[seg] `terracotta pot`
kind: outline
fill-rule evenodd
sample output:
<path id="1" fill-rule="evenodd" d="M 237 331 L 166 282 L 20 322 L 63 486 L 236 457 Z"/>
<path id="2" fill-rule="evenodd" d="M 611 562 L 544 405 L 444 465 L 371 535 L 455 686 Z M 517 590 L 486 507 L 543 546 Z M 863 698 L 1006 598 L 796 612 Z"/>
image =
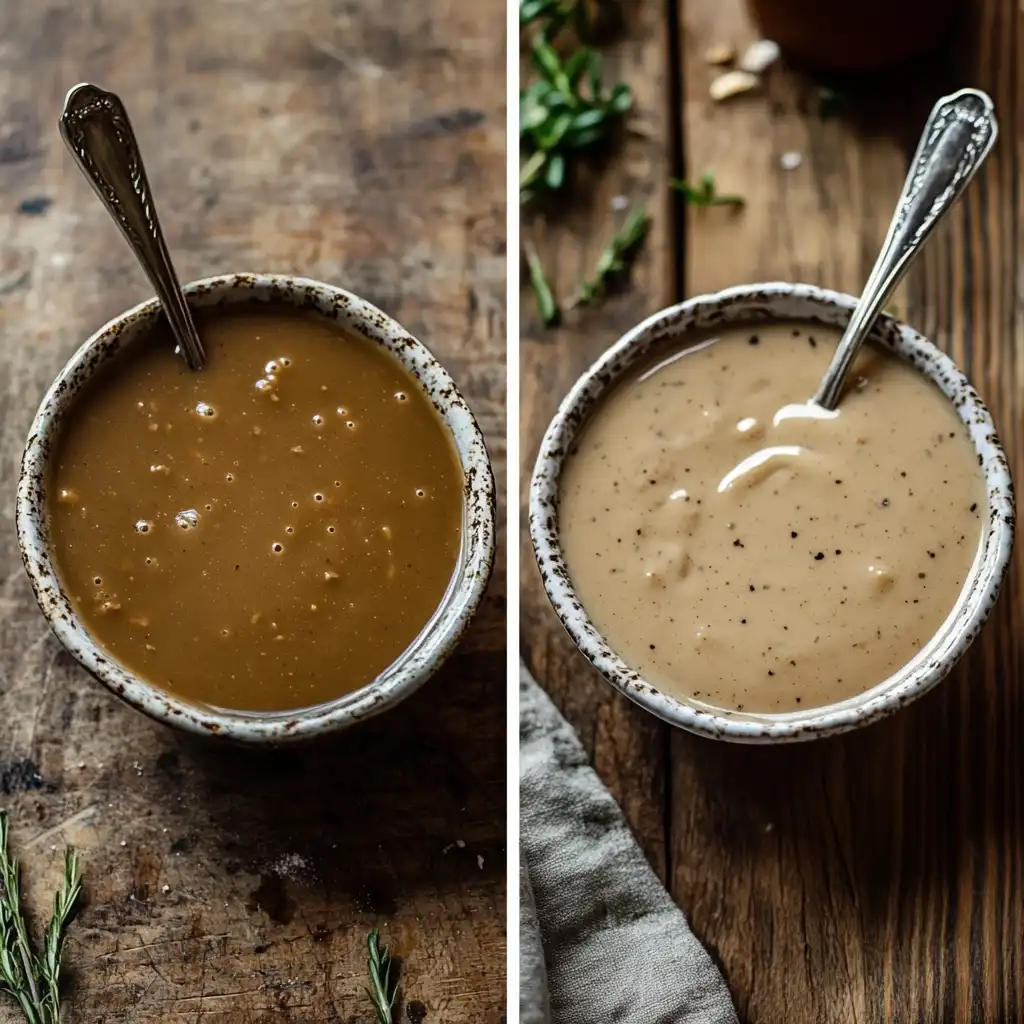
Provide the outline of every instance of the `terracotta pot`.
<path id="1" fill-rule="evenodd" d="M 764 38 L 774 40 L 791 60 L 815 70 L 837 72 L 870 72 L 899 63 L 924 51 L 934 44 L 964 0 L 816 0 L 747 0 L 750 12 Z"/>

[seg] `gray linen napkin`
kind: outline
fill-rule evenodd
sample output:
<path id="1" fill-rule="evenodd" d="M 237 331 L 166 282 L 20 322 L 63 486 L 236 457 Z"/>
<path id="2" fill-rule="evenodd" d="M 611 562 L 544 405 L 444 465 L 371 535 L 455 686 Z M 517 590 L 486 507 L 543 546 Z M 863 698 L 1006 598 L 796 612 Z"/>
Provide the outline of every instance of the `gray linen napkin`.
<path id="1" fill-rule="evenodd" d="M 594 772 L 574 732 L 523 666 L 520 687 L 520 790 L 521 798 L 520 1021 L 526 1024 L 736 1024 L 737 1017 L 727 988 L 719 971 L 646 861 L 619 809 Z"/>

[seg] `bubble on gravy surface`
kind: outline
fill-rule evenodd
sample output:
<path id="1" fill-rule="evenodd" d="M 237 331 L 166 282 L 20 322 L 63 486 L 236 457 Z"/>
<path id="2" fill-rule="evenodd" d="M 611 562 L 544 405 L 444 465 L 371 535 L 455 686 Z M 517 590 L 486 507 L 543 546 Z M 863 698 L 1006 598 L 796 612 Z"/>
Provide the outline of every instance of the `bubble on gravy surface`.
<path id="1" fill-rule="evenodd" d="M 564 467 L 560 498 L 560 540 L 575 589 L 588 615 L 618 654 L 654 686 L 678 698 L 725 710 L 780 713 L 821 706 L 867 691 L 913 659 L 940 629 L 960 595 L 981 544 L 986 488 L 966 428 L 946 398 L 923 374 L 874 347 L 862 351 L 835 415 L 808 405 L 839 340 L 837 330 L 777 323 L 751 328 L 731 327 L 672 352 L 614 390 L 589 420 Z"/>
<path id="2" fill-rule="evenodd" d="M 91 635 L 119 661 L 154 685 L 196 702 L 245 711 L 286 711 L 330 701 L 371 681 L 409 646 L 440 604 L 455 570 L 462 540 L 463 476 L 447 431 L 419 384 L 392 356 L 316 314 L 285 308 L 249 305 L 197 313 L 197 325 L 209 358 L 205 370 L 194 374 L 177 356 L 165 325 L 112 362 L 77 400 L 62 428 L 48 490 L 49 528 L 63 585 Z"/>

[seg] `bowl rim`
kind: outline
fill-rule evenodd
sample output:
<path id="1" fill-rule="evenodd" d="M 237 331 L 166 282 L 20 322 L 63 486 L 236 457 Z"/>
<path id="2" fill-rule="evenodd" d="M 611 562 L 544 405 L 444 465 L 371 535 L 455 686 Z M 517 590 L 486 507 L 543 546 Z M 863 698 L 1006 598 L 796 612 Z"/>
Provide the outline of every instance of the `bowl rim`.
<path id="1" fill-rule="evenodd" d="M 459 561 L 442 604 L 407 650 L 373 682 L 326 704 L 283 712 L 249 713 L 196 704 L 159 689 L 114 660 L 92 638 L 62 590 L 45 523 L 46 481 L 51 449 L 64 415 L 79 390 L 106 360 L 132 344 L 160 313 L 158 299 L 149 298 L 116 316 L 89 336 L 66 362 L 46 392 L 33 419 L 22 458 L 16 498 L 16 529 L 22 558 L 35 598 L 54 634 L 83 667 L 123 701 L 155 720 L 197 735 L 259 745 L 287 743 L 341 730 L 393 707 L 423 685 L 452 653 L 482 601 L 494 566 L 496 501 L 494 476 L 483 433 L 450 374 L 427 347 L 376 306 L 339 286 L 295 275 L 238 272 L 197 279 L 182 286 L 194 307 L 260 301 L 312 309 L 332 318 L 395 357 L 426 391 L 457 453 L 465 481 L 463 538 Z"/>
<path id="2" fill-rule="evenodd" d="M 989 412 L 965 376 L 948 357 L 910 326 L 883 314 L 870 337 L 927 376 L 945 394 L 968 429 L 985 478 L 989 517 L 977 558 L 948 619 L 916 659 L 870 689 L 844 701 L 790 713 L 729 712 L 686 703 L 659 691 L 621 659 L 589 618 L 575 592 L 560 548 L 558 520 L 558 493 L 563 462 L 594 407 L 651 349 L 671 338 L 723 324 L 745 325 L 777 321 L 844 325 L 856 305 L 857 297 L 809 284 L 768 282 L 736 286 L 694 297 L 651 315 L 614 342 L 576 381 L 559 406 L 542 439 L 530 483 L 528 499 L 529 530 L 544 588 L 561 623 L 582 653 L 611 685 L 648 711 L 672 725 L 711 738 L 744 743 L 775 743 L 811 740 L 853 729 L 891 714 L 937 685 L 960 659 L 988 617 L 1009 566 L 1014 534 L 1014 493 L 1009 468 Z"/>

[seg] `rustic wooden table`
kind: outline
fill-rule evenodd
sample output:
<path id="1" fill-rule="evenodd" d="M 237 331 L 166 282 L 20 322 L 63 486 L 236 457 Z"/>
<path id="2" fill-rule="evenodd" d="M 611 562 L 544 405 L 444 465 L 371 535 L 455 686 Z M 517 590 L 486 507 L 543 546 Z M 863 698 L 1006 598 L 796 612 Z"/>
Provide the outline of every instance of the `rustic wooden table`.
<path id="1" fill-rule="evenodd" d="M 104 321 L 152 293 L 134 260 L 60 143 L 55 124 L 66 88 L 85 78 L 121 92 L 132 114 L 179 271 L 184 279 L 243 269 L 300 273 L 349 287 L 380 305 L 433 347 L 460 383 L 486 431 L 499 482 L 504 479 L 505 108 L 502 4 L 496 0 L 425 0 L 410 4 L 265 0 L 176 3 L 56 0 L 46 5 L 0 4 L 0 224 L 0 568 L 0 806 L 9 808 L 30 896 L 43 911 L 66 840 L 84 851 L 88 901 L 68 945 L 70 1021 L 368 1022 L 364 939 L 377 925 L 403 962 L 404 1022 L 499 1024 L 505 1004 L 505 573 L 502 559 L 473 631 L 441 675 L 399 709 L 314 751 L 270 756 L 196 750 L 123 706 L 87 677 L 49 635 L 21 568 L 13 526 L 15 484 L 23 438 L 42 393 L 73 348 Z M 19 1019 L 3 997 L 0 1022 Z"/>
<path id="2" fill-rule="evenodd" d="M 556 623 L 524 543 L 523 643 L 530 665 L 581 734 L 598 770 L 618 799 L 653 865 L 723 968 L 744 1022 L 997 1021 L 1024 1020 L 1024 770 L 1020 560 L 1008 580 L 994 618 L 959 670 L 935 692 L 890 720 L 853 734 L 810 745 L 770 749 L 716 744 L 664 726 L 611 690 L 585 664 Z M 740 0 L 636 0 L 606 67 L 635 86 L 639 108 L 622 152 L 583 193 L 593 200 L 547 222 L 527 220 L 525 228 L 567 295 L 621 221 L 609 203 L 618 194 L 646 198 L 655 225 L 627 293 L 555 332 L 544 332 L 524 291 L 522 360 L 523 466 L 528 469 L 549 416 L 575 376 L 628 326 L 675 299 L 737 283 L 781 278 L 857 291 L 871 267 L 926 113 L 939 95 L 966 84 L 985 88 L 993 96 L 1003 132 L 997 148 L 948 227 L 935 237 L 897 302 L 903 313 L 967 370 L 993 411 L 1017 478 L 1024 478 L 1024 312 L 1018 248 L 1024 221 L 1019 177 L 1024 148 L 1024 15 L 1018 3 L 979 0 L 958 29 L 948 58 L 894 75 L 835 118 L 821 119 L 813 82 L 780 66 L 771 70 L 764 91 L 715 106 L 708 98 L 707 47 L 727 41 L 741 48 L 755 36 Z M 667 179 L 684 171 L 692 177 L 713 168 L 722 191 L 745 196 L 745 211 L 682 209 L 669 194 Z M 782 171 L 779 157 L 790 150 L 803 156 L 798 169 Z"/>

